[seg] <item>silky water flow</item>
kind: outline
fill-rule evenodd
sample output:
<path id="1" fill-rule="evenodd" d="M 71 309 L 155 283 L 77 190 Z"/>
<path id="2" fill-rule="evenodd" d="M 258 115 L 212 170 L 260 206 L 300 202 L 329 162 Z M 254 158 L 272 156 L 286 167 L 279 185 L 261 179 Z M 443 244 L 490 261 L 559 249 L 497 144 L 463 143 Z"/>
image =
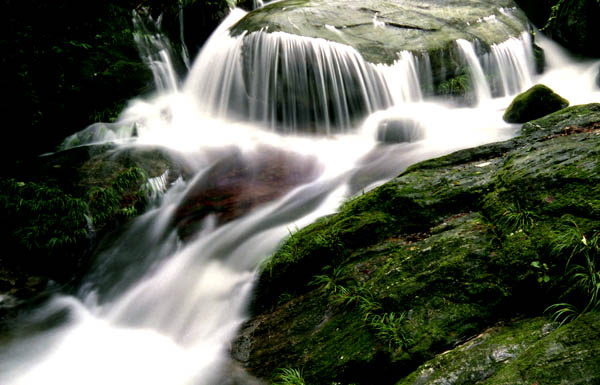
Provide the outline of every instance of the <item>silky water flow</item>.
<path id="1" fill-rule="evenodd" d="M 247 307 L 259 266 L 290 232 L 334 211 L 347 198 L 365 192 L 387 181 L 415 162 L 460 149 L 509 138 L 518 133 L 518 126 L 506 124 L 500 117 L 514 95 L 540 81 L 576 104 L 600 100 L 594 81 L 599 62 L 575 62 L 560 47 L 538 35 L 537 42 L 545 49 L 548 67 L 543 75 L 535 75 L 529 34 L 493 46 L 485 58 L 477 58 L 473 44 L 462 39 L 455 44 L 469 66 L 477 102 L 471 107 L 459 107 L 449 102 L 423 96 L 421 84 L 429 79 L 427 58 L 401 52 L 394 66 L 370 65 L 353 48 L 325 41 L 277 33 L 258 32 L 238 37 L 229 37 L 228 28 L 245 13 L 236 8 L 205 44 L 184 81 L 177 80 L 165 41 L 158 35 L 137 35 L 140 51 L 154 71 L 158 91 L 152 98 L 133 100 L 116 123 L 91 126 L 74 137 L 86 137 L 93 142 L 114 141 L 122 148 L 160 146 L 177 152 L 195 176 L 170 182 L 167 174 L 149 181 L 156 203 L 133 222 L 120 238 L 97 254 L 94 267 L 76 295 L 56 295 L 30 315 L 26 325 L 41 325 L 0 350 L 0 383 L 12 385 L 226 384 L 233 373 L 228 346 L 247 314 Z M 281 194 L 226 222 L 211 215 L 205 217 L 194 234 L 183 241 L 173 227 L 173 218 L 183 200 L 207 179 L 214 164 L 232 157 L 253 164 L 267 164 L 271 159 L 302 159 L 305 174 Z M 378 139 L 382 127 L 406 120 L 414 122 L 414 134 L 402 142 L 382 144 Z M 500 83 L 493 91 L 483 74 L 495 71 Z M 71 138 L 65 142 L 66 148 L 76 142 Z"/>

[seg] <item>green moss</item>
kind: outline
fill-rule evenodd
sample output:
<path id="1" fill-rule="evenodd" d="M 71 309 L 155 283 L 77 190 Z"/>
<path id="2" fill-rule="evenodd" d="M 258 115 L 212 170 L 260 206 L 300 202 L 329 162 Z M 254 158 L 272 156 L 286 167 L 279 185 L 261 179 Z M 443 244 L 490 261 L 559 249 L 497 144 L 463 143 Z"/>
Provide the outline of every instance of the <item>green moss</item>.
<path id="1" fill-rule="evenodd" d="M 486 330 L 475 338 L 459 346 L 444 354 L 439 355 L 424 364 L 396 385 L 439 383 L 466 384 L 481 383 L 501 369 L 509 362 L 515 359 L 530 346 L 542 338 L 548 323 L 543 317 L 512 322 L 505 325 L 500 324 Z"/>
<path id="2" fill-rule="evenodd" d="M 385 383 L 396 382 L 430 359 L 467 341 L 498 322 L 519 316 L 537 317 L 569 289 L 570 279 L 564 268 L 568 255 L 553 252 L 565 232 L 564 223 L 567 218 L 576 221 L 583 232 L 597 231 L 600 220 L 599 204 L 600 144 L 597 136 L 600 104 L 568 108 L 533 122 L 537 128 L 511 140 L 462 151 L 415 165 L 390 182 L 343 205 L 339 213 L 324 218 L 290 236 L 260 275 L 255 318 L 248 322 L 256 336 L 256 353 L 249 353 L 249 367 L 264 365 L 264 371 L 275 370 L 268 358 L 285 352 L 285 367 L 304 367 L 310 383 L 373 383 L 363 373 L 381 372 Z M 504 343 L 499 335 L 487 345 L 494 351 L 507 353 L 512 360 L 540 338 L 540 319 L 528 326 L 524 324 L 506 331 L 506 349 L 493 347 Z M 500 371 L 507 359 L 459 372 L 457 376 L 490 376 Z M 391 333 L 383 333 L 368 321 L 376 319 Z M 351 358 L 350 365 L 340 363 L 340 354 Z M 275 304 L 280 293 L 286 293 L 286 302 Z M 513 337 L 525 339 L 517 348 Z M 392 314 L 402 322 L 386 320 Z M 450 361 L 439 357 L 431 363 Z"/>
<path id="3" fill-rule="evenodd" d="M 539 118 L 564 108 L 568 106 L 570 102 L 556 94 L 549 88 L 543 85 L 539 84 L 516 96 L 506 110 L 502 118 L 507 122 L 512 123 L 522 123 Z"/>
<path id="4" fill-rule="evenodd" d="M 569 130 L 568 127 L 578 127 L 582 129 L 593 127 L 600 119 L 600 103 L 592 103 L 585 105 L 571 106 L 535 120 L 528 122 L 522 126 L 522 135 L 531 136 L 568 134 L 575 132 L 573 129 Z"/>
<path id="5" fill-rule="evenodd" d="M 528 385 L 536 383 L 540 385 L 546 385 L 563 383 L 576 384 L 590 384 L 597 383 L 600 379 L 600 346 L 597 342 L 600 337 L 600 312 L 584 316 L 568 325 L 556 330 L 530 347 L 515 360 L 505 365 L 499 372 L 485 383 L 489 385 Z"/>

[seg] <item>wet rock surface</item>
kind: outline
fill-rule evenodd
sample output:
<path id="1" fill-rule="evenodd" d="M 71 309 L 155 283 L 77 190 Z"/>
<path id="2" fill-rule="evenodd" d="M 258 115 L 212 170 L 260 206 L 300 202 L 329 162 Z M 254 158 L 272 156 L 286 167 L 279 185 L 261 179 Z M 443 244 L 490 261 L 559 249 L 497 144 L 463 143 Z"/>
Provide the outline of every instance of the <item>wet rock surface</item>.
<path id="1" fill-rule="evenodd" d="M 314 158 L 293 153 L 270 147 L 264 147 L 250 153 L 242 153 L 237 147 L 224 152 L 222 157 L 196 180 L 176 211 L 174 220 L 181 236 L 185 238 L 194 233 L 202 223 L 203 219 L 210 215 L 214 216 L 218 224 L 222 224 L 246 214 L 259 205 L 271 202 L 284 195 L 295 187 L 315 179 L 320 173 L 321 167 Z"/>
<path id="2" fill-rule="evenodd" d="M 396 60 L 400 51 L 405 50 L 416 52 L 445 49 L 457 39 L 478 40 L 487 45 L 503 42 L 509 38 L 518 36 L 527 29 L 527 23 L 522 12 L 516 8 L 516 4 L 510 0 L 490 1 L 477 0 L 469 1 L 396 1 L 392 2 L 376 0 L 362 1 L 287 0 L 268 5 L 263 8 L 250 13 L 232 28 L 232 33 L 237 36 L 245 31 L 249 33 L 264 29 L 268 32 L 280 31 L 298 35 L 324 39 L 352 46 L 368 61 L 375 63 L 385 63 L 390 64 Z"/>
<path id="3" fill-rule="evenodd" d="M 505 142 L 489 144 L 416 164 L 390 182 L 345 204 L 337 214 L 326 217 L 291 235 L 260 273 L 252 306 L 253 316 L 244 324 L 232 347 L 232 355 L 255 376 L 268 380 L 280 367 L 302 368 L 306 381 L 316 384 L 345 383 L 372 384 L 372 373 L 378 373 L 378 383 L 492 383 L 507 383 L 527 372 L 519 381 L 544 383 L 544 374 L 520 358 L 553 365 L 552 350 L 533 349 L 539 344 L 551 346 L 550 337 L 567 329 L 546 326 L 550 321 L 538 318 L 547 306 L 557 303 L 571 281 L 564 269 L 570 255 L 554 251 L 556 243 L 576 224 L 581 232 L 591 235 L 600 225 L 599 176 L 600 164 L 600 104 L 571 107 L 523 125 L 523 135 Z M 581 335 L 575 334 L 574 340 L 561 346 L 583 344 L 580 359 L 563 361 L 562 380 L 576 381 L 580 363 L 587 360 L 593 363 L 596 346 Z M 586 384 L 600 379 L 598 370 L 585 365 Z M 510 364 L 529 369 L 505 372 Z M 464 368 L 459 365 L 459 356 L 472 363 Z M 476 337 L 493 329 L 492 337 Z M 574 323 L 567 328 L 581 329 Z"/>

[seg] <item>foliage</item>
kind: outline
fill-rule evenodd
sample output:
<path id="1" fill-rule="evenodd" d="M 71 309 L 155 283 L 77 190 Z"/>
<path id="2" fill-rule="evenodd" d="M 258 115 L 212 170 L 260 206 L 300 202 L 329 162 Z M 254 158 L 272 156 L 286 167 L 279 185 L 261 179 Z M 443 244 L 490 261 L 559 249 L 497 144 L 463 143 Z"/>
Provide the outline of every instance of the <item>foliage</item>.
<path id="1" fill-rule="evenodd" d="M 576 291 L 583 300 L 577 305 L 565 302 L 555 304 L 548 307 L 546 311 L 551 312 L 551 318 L 562 325 L 573 320 L 587 312 L 600 310 L 600 272 L 597 265 L 597 260 L 600 255 L 600 232 L 594 230 L 589 238 L 575 222 L 571 221 L 571 225 L 557 240 L 554 248 L 554 252 L 561 255 L 568 255 L 566 266 L 571 284 L 564 296 Z"/>
<path id="2" fill-rule="evenodd" d="M 94 226 L 101 226 L 114 219 L 134 217 L 138 212 L 138 208 L 146 204 L 146 194 L 144 182 L 148 179 L 144 170 L 138 167 L 133 167 L 123 171 L 116 175 L 110 186 L 106 187 L 96 187 L 90 190 L 88 194 L 89 207 L 91 219 Z"/>
<path id="3" fill-rule="evenodd" d="M 132 11 L 140 2 L 132 0 L 113 2 L 90 1 L 83 8 L 79 2 L 53 0 L 41 2 L 31 0 L 7 1 L 3 9 L 4 23 L 12 38 L 1 40 L 8 74 L 2 82 L 3 89 L 12 95 L 7 106 L 19 119 L 19 126 L 25 129 L 11 131 L 16 143 L 28 143 L 27 148 L 22 148 L 23 153 L 34 154 L 52 150 L 65 137 L 96 121 L 113 121 L 130 98 L 150 89 L 152 82 L 151 72 L 141 61 L 132 37 Z M 37 141 L 25 140 L 33 133 Z"/>
<path id="4" fill-rule="evenodd" d="M 369 317 L 369 324 L 376 332 L 377 337 L 386 343 L 390 351 L 397 351 L 401 350 L 406 346 L 412 343 L 412 342 L 407 336 L 403 328 L 403 324 L 406 316 L 406 312 L 404 312 L 399 315 L 393 312 L 389 313 L 385 313 L 382 315 L 373 315 Z"/>
<path id="5" fill-rule="evenodd" d="M 135 216 L 147 201 L 145 188 L 146 174 L 141 168 L 133 167 L 122 171 L 110 179 L 107 186 L 95 186 L 84 192 L 65 193 L 52 179 L 32 181 L 19 181 L 15 179 L 0 179 L 0 207 L 5 215 L 0 233 L 4 242 L 14 252 L 5 254 L 1 259 L 3 263 L 9 265 L 14 269 L 26 271 L 35 274 L 42 274 L 57 279 L 58 274 L 66 278 L 90 245 L 92 233 L 102 229 L 106 226 Z M 71 266 L 68 270 L 65 265 Z"/>
<path id="6" fill-rule="evenodd" d="M 330 296 L 335 304 L 346 306 L 356 306 L 361 314 L 362 318 L 369 327 L 374 331 L 376 335 L 388 348 L 392 352 L 400 351 L 406 346 L 412 343 L 404 331 L 403 326 L 406 315 L 406 311 L 398 315 L 394 312 L 380 314 L 384 307 L 377 301 L 373 295 L 364 284 L 357 283 L 349 287 L 343 286 L 337 282 L 339 279 L 339 269 L 333 269 L 334 276 L 322 275 L 317 276 L 310 283 L 314 285 L 321 285 L 324 289 L 329 291 Z"/>
<path id="7" fill-rule="evenodd" d="M 517 200 L 515 203 L 507 207 L 505 211 L 502 214 L 501 223 L 509 229 L 509 231 L 513 232 L 521 230 L 527 232 L 530 228 L 534 226 L 535 221 L 539 216 L 533 211 L 522 207 L 520 203 Z"/>
<path id="8" fill-rule="evenodd" d="M 458 72 L 459 74 L 444 81 L 437 85 L 437 93 L 441 95 L 450 96 L 463 96 L 472 90 L 471 77 L 467 69 L 466 68 Z"/>
<path id="9" fill-rule="evenodd" d="M 305 385 L 305 382 L 303 378 L 301 370 L 289 368 L 281 368 L 275 376 L 274 381 L 271 383 L 274 385 Z"/>
<path id="10" fill-rule="evenodd" d="M 5 215 L 5 224 L 12 227 L 12 238 L 30 252 L 42 250 L 53 251 L 68 245 L 73 245 L 88 235 L 87 202 L 63 193 L 58 187 L 41 183 L 27 182 L 19 182 L 13 179 L 0 181 L 0 205 Z"/>
<path id="11" fill-rule="evenodd" d="M 538 273 L 538 283 L 546 283 L 550 281 L 549 270 L 549 268 L 547 264 L 539 261 L 532 261 L 530 265 L 536 269 Z"/>

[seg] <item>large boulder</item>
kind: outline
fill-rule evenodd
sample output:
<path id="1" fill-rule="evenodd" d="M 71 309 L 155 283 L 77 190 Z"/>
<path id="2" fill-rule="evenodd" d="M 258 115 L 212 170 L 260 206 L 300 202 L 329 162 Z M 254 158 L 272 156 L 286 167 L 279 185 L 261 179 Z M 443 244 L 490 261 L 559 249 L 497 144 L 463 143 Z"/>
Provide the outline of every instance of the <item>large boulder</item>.
<path id="1" fill-rule="evenodd" d="M 458 39 L 477 40 L 488 46 L 518 36 L 527 29 L 527 20 L 512 0 L 487 1 L 479 0 L 457 1 L 420 1 L 348 0 L 344 1 L 310 0 L 283 0 L 266 6 L 250 13 L 230 29 L 233 35 L 255 32 L 263 29 L 268 32 L 279 31 L 297 35 L 323 39 L 352 46 L 369 62 L 390 64 L 397 60 L 400 52 L 405 50 L 415 52 L 444 50 Z"/>
<path id="2" fill-rule="evenodd" d="M 378 373 L 378 383 L 396 383 L 417 370 L 413 380 L 437 364 L 468 353 L 460 360 L 473 363 L 467 368 L 449 367 L 435 375 L 463 374 L 467 377 L 495 383 L 534 383 L 555 362 L 562 362 L 564 381 L 576 382 L 580 367 L 593 384 L 600 376 L 595 360 L 597 346 L 587 343 L 595 334 L 578 333 L 584 324 L 564 330 L 574 339 L 566 340 L 560 329 L 554 332 L 539 317 L 550 304 L 567 301 L 582 310 L 588 298 L 572 285 L 572 276 L 564 271 L 566 264 L 585 264 L 581 238 L 592 239 L 600 224 L 600 182 L 598 178 L 600 143 L 600 104 L 571 107 L 526 124 L 521 137 L 462 151 L 415 165 L 393 180 L 345 204 L 337 214 L 326 217 L 291 235 L 260 272 L 251 309 L 252 317 L 243 325 L 232 346 L 232 356 L 257 377 L 268 379 L 281 368 L 302 368 L 307 384 L 351 383 L 373 384 L 372 373 Z M 469 346 L 463 344 L 493 326 L 519 316 L 532 321 L 517 323 L 487 341 L 481 336 Z M 454 356 L 439 356 L 442 352 L 463 346 Z M 490 362 L 477 362 L 478 357 L 490 357 Z M 578 359 L 565 359 L 576 351 Z M 420 366 L 437 357 L 428 367 Z M 579 365 L 589 359 L 592 365 Z"/>
<path id="3" fill-rule="evenodd" d="M 516 96 L 506 110 L 503 116 L 504 120 L 509 123 L 524 123 L 544 116 L 564 108 L 570 105 L 568 101 L 552 91 L 551 89 L 544 85 L 539 84 L 532 87 L 528 90 Z"/>
<path id="4" fill-rule="evenodd" d="M 250 112 L 242 115 L 275 121 L 275 128 L 288 126 L 306 132 L 329 132 L 350 130 L 369 113 L 390 106 L 392 96 L 387 87 L 410 87 L 412 92 L 419 84 L 423 95 L 449 95 L 468 103 L 473 103 L 475 86 L 471 80 L 476 55 L 485 63 L 494 63 L 492 45 L 504 42 L 511 38 L 522 38 L 525 45 L 530 41 L 522 36 L 528 31 L 528 20 L 511 0 L 489 1 L 437 1 L 333 0 L 283 0 L 250 12 L 229 29 L 232 36 L 243 36 L 241 47 L 243 85 L 236 85 L 231 95 L 243 88 L 250 101 Z M 400 84 L 388 83 L 403 81 L 388 79 L 383 71 L 374 71 L 375 65 L 390 65 L 400 60 L 409 63 L 411 80 Z M 490 84 L 491 93 L 503 93 L 502 84 Z M 232 103 L 234 113 L 246 101 Z M 494 70 L 493 64 L 483 69 L 490 75 Z M 272 68 L 265 77 L 264 68 Z"/>

